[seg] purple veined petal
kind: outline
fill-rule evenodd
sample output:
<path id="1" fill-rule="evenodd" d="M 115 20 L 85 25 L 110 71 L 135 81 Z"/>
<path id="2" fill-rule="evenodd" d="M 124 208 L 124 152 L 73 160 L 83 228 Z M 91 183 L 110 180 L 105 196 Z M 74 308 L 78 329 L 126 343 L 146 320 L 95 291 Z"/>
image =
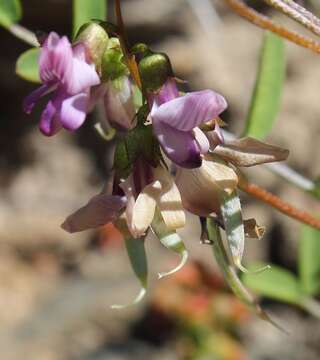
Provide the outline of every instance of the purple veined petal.
<path id="1" fill-rule="evenodd" d="M 68 130 L 73 131 L 77 129 L 84 123 L 87 113 L 88 104 L 89 100 L 89 96 L 88 92 L 84 92 L 64 99 L 61 106 L 60 119 L 61 123 L 64 128 Z"/>
<path id="2" fill-rule="evenodd" d="M 87 63 L 76 58 L 73 58 L 73 62 L 72 73 L 66 80 L 66 86 L 69 93 L 73 95 L 83 91 L 93 86 L 100 84 L 100 79 L 97 73 L 93 64 L 91 65 Z"/>
<path id="3" fill-rule="evenodd" d="M 153 122 L 153 128 L 155 133 L 164 151 L 170 160 L 171 160 L 176 164 L 182 167 L 189 168 L 196 168 L 201 166 L 201 156 L 199 147 L 194 137 L 193 132 L 180 131 L 160 122 Z"/>
<path id="4" fill-rule="evenodd" d="M 126 205 L 126 199 L 125 197 L 109 195 L 105 194 L 100 194 L 93 197 L 88 203 L 66 218 L 64 222 L 61 226 L 63 229 L 70 233 L 78 232 L 93 228 L 99 227 L 117 219 L 122 211 Z"/>
<path id="5" fill-rule="evenodd" d="M 61 107 L 62 102 L 64 98 L 64 92 L 57 92 L 54 96 L 48 103 L 46 107 L 42 113 L 39 125 L 40 130 L 43 134 L 47 136 L 51 136 L 57 133 L 61 128 L 61 124 L 59 120 L 59 115 Z"/>
<path id="6" fill-rule="evenodd" d="M 44 84 L 36 89 L 29 95 L 24 99 L 23 104 L 23 110 L 25 113 L 30 114 L 37 101 L 43 96 L 49 93 L 53 88 L 53 86 L 51 86 L 48 84 Z"/>
<path id="7" fill-rule="evenodd" d="M 97 103 L 103 98 L 107 90 L 107 87 L 105 83 L 101 83 L 100 85 L 93 87 L 90 90 L 90 97 L 88 105 L 88 113 L 92 111 Z"/>
<path id="8" fill-rule="evenodd" d="M 55 33 L 51 32 L 49 35 L 42 48 L 39 60 L 40 77 L 41 81 L 45 83 L 58 81 L 63 83 L 67 81 L 72 75 L 73 59 L 73 55 L 71 45 L 69 41 L 65 36 L 61 38 Z"/>
<path id="9" fill-rule="evenodd" d="M 194 132 L 195 139 L 199 147 L 201 154 L 207 154 L 209 150 L 210 146 L 209 140 L 205 134 L 200 128 L 197 127 L 193 129 L 193 134 Z"/>
<path id="10" fill-rule="evenodd" d="M 156 108 L 157 107 L 161 105 L 178 97 L 179 97 L 179 91 L 176 82 L 177 81 L 173 78 L 169 78 L 157 94 L 150 95 L 149 99 L 149 103 L 152 104 L 156 104 Z"/>
<path id="11" fill-rule="evenodd" d="M 73 57 L 81 61 L 86 62 L 87 58 L 87 54 L 86 49 L 84 44 L 80 42 L 74 44 L 72 48 L 73 53 Z"/>
<path id="12" fill-rule="evenodd" d="M 153 111 L 152 116 L 154 122 L 163 122 L 181 131 L 190 131 L 196 127 L 215 118 L 227 108 L 227 103 L 223 96 L 211 90 L 203 90 L 205 91 L 193 92 L 177 98 L 163 104 Z"/>

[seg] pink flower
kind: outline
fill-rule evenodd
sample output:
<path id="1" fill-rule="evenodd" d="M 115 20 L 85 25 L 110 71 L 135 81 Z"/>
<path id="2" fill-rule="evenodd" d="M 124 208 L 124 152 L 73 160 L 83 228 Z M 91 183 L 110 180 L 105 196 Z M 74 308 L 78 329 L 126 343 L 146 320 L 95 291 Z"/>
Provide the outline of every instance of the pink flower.
<path id="1" fill-rule="evenodd" d="M 168 79 L 158 94 L 149 97 L 149 103 L 151 107 L 151 115 L 154 131 L 163 150 L 170 159 L 176 164 L 182 167 L 189 168 L 195 168 L 201 166 L 202 159 L 201 155 L 207 153 L 210 147 L 209 141 L 205 135 L 200 129 L 199 126 L 218 117 L 218 115 L 227 108 L 227 103 L 223 96 L 211 90 L 206 90 L 189 93 L 183 96 L 180 96 L 174 79 Z"/>
<path id="2" fill-rule="evenodd" d="M 39 126 L 44 135 L 51 136 L 58 132 L 62 127 L 68 130 L 73 131 L 79 128 L 83 123 L 89 110 L 90 92 L 90 87 L 100 84 L 100 80 L 93 64 L 89 63 L 87 59 L 85 46 L 81 43 L 72 47 L 68 39 L 64 36 L 60 38 L 55 32 L 51 32 L 47 38 L 43 43 L 39 59 L 39 66 L 40 78 L 43 85 L 34 91 L 24 100 L 23 107 L 25 112 L 30 114 L 36 102 L 43 96 L 53 91 L 52 96 L 42 113 Z"/>

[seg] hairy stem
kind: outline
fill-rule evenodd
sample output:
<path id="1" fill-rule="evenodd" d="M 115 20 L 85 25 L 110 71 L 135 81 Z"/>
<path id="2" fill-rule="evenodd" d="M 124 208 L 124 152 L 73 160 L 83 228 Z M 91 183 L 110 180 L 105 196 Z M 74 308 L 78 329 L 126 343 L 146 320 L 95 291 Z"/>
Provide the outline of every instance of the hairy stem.
<path id="1" fill-rule="evenodd" d="M 271 193 L 255 184 L 245 181 L 239 183 L 239 188 L 243 191 L 268 204 L 284 214 L 299 221 L 303 223 L 311 226 L 319 230 L 320 230 L 320 220 L 311 215 L 310 213 L 300 210 Z"/>
<path id="2" fill-rule="evenodd" d="M 245 4 L 242 0 L 224 0 L 227 4 L 234 12 L 243 17 L 255 25 L 263 29 L 268 30 L 298 45 L 304 47 L 313 51 L 320 54 L 320 43 L 310 38 L 305 37 L 293 31 L 287 29 L 281 26 L 274 23 L 267 17 L 259 13 Z"/>

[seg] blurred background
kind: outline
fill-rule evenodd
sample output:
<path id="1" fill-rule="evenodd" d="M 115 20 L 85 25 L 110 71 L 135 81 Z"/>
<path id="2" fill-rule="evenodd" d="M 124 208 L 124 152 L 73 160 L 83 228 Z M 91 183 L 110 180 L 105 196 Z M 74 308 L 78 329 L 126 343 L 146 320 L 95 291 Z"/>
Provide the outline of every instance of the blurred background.
<path id="1" fill-rule="evenodd" d="M 282 359 L 317 360 L 320 355 L 320 321 L 293 306 L 262 298 L 263 307 L 291 333 L 285 335 L 259 319 L 237 300 L 225 286 L 208 245 L 201 245 L 199 241 L 200 229 L 197 219 L 189 215 L 184 237 L 191 257 L 185 269 L 169 279 L 157 281 L 157 272 L 170 269 L 179 259 L 166 250 L 151 236 L 147 241 L 150 275 L 150 289 L 146 300 L 138 306 L 121 311 L 110 310 L 111 304 L 128 302 L 138 292 L 138 284 L 131 270 L 120 234 L 110 224 L 97 231 L 69 235 L 58 227 L 68 214 L 83 204 L 102 187 L 107 170 L 107 147 L 92 127 L 94 114 L 76 134 L 62 132 L 51 138 L 42 137 L 37 127 L 41 106 L 29 117 L 22 113 L 21 101 L 35 86 L 15 76 L 15 60 L 28 47 L 1 28 L 0 33 L 0 104 L 0 339 L 1 359 L 63 360 L 190 359 L 244 360 L 248 359 L 269 360 Z M 226 96 L 229 106 L 223 118 L 228 124 L 228 129 L 238 135 L 242 132 L 255 78 L 263 32 L 232 13 L 222 1 L 184 0 L 123 0 L 123 12 L 130 42 L 145 42 L 154 49 L 168 53 L 178 77 L 187 81 L 185 88 L 195 90 L 211 88 Z M 320 153 L 318 149 L 320 129 L 319 114 L 319 58 L 311 52 L 286 42 L 287 77 L 277 122 L 267 140 L 274 144 L 291 149 L 288 164 L 306 176 L 316 178 L 320 173 Z M 281 266 L 297 273 L 297 250 L 301 225 L 243 194 L 243 207 L 246 218 L 254 217 L 268 228 L 263 240 L 247 240 L 245 263 L 261 260 Z M 24 0 L 22 24 L 32 30 L 55 31 L 61 34 L 71 34 L 71 0 Z M 315 213 L 320 211 L 319 203 L 309 195 L 286 183 L 260 166 L 248 171 L 250 179 L 301 208 Z M 294 28 L 294 24 L 273 12 L 274 17 Z M 109 20 L 113 20 L 112 1 L 109 1 Z M 260 11 L 271 12 L 263 6 Z"/>

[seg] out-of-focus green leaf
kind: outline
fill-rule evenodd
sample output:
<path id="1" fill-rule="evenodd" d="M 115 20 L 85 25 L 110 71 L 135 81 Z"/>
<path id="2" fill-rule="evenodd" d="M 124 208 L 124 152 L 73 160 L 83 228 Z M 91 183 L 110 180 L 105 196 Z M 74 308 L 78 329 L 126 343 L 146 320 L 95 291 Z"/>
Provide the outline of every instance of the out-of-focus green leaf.
<path id="1" fill-rule="evenodd" d="M 16 73 L 21 77 L 26 80 L 39 83 L 40 81 L 39 75 L 38 60 L 40 49 L 38 48 L 32 48 L 21 54 L 18 59 L 16 65 Z"/>
<path id="2" fill-rule="evenodd" d="M 257 274 L 243 274 L 242 279 L 243 283 L 254 291 L 264 296 L 285 302 L 293 304 L 300 305 L 303 297 L 303 294 L 300 287 L 298 279 L 291 273 L 285 269 L 271 264 L 271 268 L 261 273 Z M 255 264 L 253 268 L 260 268 L 266 264 Z"/>
<path id="3" fill-rule="evenodd" d="M 85 23 L 93 19 L 106 20 L 107 12 L 107 0 L 73 0 L 73 34 L 75 35 L 80 27 Z"/>
<path id="4" fill-rule="evenodd" d="M 255 87 L 252 98 L 248 116 L 246 122 L 246 126 L 245 135 L 261 139 L 265 137 L 272 128 L 279 109 L 282 90 L 285 73 L 285 62 L 284 43 L 282 39 L 273 33 L 267 32 L 265 35 L 264 43 L 262 49 L 260 62 Z"/>
<path id="5" fill-rule="evenodd" d="M 301 286 L 304 292 L 309 295 L 315 295 L 320 294 L 320 231 L 319 231 L 308 226 L 303 226 L 302 231 L 299 247 L 299 269 Z"/>
<path id="6" fill-rule="evenodd" d="M 0 0 L 0 25 L 5 27 L 9 27 L 10 25 L 19 21 L 22 15 L 22 11 L 20 1 L 18 0 Z"/>

